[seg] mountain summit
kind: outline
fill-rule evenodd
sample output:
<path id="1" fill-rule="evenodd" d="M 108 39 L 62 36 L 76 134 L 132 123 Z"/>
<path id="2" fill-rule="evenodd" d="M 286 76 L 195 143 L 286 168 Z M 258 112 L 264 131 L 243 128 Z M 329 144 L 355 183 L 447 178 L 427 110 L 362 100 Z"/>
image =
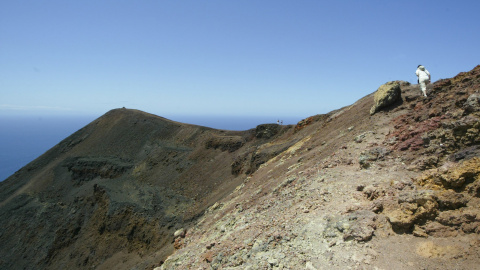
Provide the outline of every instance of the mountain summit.
<path id="1" fill-rule="evenodd" d="M 247 131 L 227 131 L 180 123 L 140 111 L 123 108 L 112 110 L 67 138 L 0 184 L 0 269 L 357 269 L 474 269 L 480 262 L 480 65 L 472 70 L 434 83 L 429 89 L 429 98 L 423 97 L 418 86 L 399 81 L 393 83 L 397 97 L 391 104 L 376 106 L 377 96 L 368 95 L 352 105 L 326 114 L 309 117 L 292 126 L 266 124 Z"/>

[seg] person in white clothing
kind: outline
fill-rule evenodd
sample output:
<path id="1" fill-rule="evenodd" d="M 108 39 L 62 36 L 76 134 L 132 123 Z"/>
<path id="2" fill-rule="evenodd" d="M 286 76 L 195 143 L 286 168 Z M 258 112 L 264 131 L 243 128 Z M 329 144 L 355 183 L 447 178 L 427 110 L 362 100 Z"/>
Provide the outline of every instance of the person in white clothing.
<path id="1" fill-rule="evenodd" d="M 416 75 L 418 78 L 418 82 L 420 85 L 421 90 L 424 96 L 427 97 L 426 88 L 426 87 L 430 82 L 431 77 L 429 72 L 426 70 L 424 66 L 420 65 L 419 64 L 416 71 Z"/>

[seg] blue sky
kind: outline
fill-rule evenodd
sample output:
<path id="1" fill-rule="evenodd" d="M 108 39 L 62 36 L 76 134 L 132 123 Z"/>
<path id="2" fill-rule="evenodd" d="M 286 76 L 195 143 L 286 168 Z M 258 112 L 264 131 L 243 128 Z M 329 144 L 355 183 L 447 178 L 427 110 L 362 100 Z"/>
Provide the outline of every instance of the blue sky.
<path id="1" fill-rule="evenodd" d="M 480 20 L 478 16 L 480 1 L 322 1 L 318 0 L 212 1 L 201 0 L 189 1 L 105 1 L 51 1 L 13 1 L 0 0 L 0 115 L 101 115 L 111 109 L 122 107 L 132 108 L 171 118 L 178 115 L 213 116 L 239 116 L 306 117 L 346 106 L 374 91 L 383 83 L 393 80 L 403 80 L 416 83 L 415 68 L 422 63 L 431 72 L 433 80 L 452 77 L 463 71 L 468 71 L 480 63 Z"/>

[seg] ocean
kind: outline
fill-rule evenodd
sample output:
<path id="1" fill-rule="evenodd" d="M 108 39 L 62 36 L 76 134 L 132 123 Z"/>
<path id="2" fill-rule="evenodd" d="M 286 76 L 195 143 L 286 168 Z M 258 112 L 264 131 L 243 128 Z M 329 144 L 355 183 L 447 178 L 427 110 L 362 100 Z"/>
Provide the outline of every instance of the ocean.
<path id="1" fill-rule="evenodd" d="M 35 159 L 67 137 L 84 126 L 95 119 L 95 117 L 77 116 L 44 116 L 40 117 L 28 116 L 2 116 L 0 119 L 0 181 L 2 181 L 27 164 Z"/>
<path id="2" fill-rule="evenodd" d="M 0 182 L 4 180 L 21 168 L 41 155 L 61 141 L 97 118 L 93 116 L 0 116 Z M 260 124 L 275 123 L 279 120 L 286 124 L 295 124 L 303 118 L 296 117 L 285 117 L 275 118 L 264 116 L 255 117 L 253 116 L 248 117 L 200 116 L 167 116 L 166 118 L 179 122 L 204 126 L 218 129 L 235 130 L 247 130 L 255 127 Z"/>

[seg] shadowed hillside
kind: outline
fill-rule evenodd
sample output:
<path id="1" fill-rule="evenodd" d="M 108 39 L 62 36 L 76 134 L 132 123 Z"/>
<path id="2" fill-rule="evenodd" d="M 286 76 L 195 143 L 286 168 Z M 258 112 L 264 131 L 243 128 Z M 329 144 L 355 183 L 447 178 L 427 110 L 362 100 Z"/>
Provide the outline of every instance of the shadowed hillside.
<path id="1" fill-rule="evenodd" d="M 396 101 L 371 113 L 375 95 L 369 95 L 351 105 L 329 113 L 310 117 L 293 126 L 266 124 L 247 131 L 225 131 L 179 123 L 139 111 L 126 109 L 112 110 L 66 139 L 0 184 L 0 269 L 153 269 L 274 269 L 473 269 L 479 262 L 480 188 L 480 65 L 469 72 L 461 73 L 454 78 L 437 81 L 429 87 L 429 98 L 422 98 L 418 86 L 403 82 L 394 82 L 399 94 Z"/>
<path id="2" fill-rule="evenodd" d="M 0 200 L 1 213 L 0 264 L 2 269 L 56 268 L 60 265 L 79 268 L 108 266 L 109 260 L 116 264 L 121 261 L 144 257 L 156 252 L 152 260 L 159 261 L 172 250 L 173 232 L 193 221 L 210 205 L 231 191 L 243 181 L 245 173 L 251 173 L 262 163 L 293 143 L 289 141 L 284 143 L 268 144 L 271 140 L 292 131 L 292 127 L 273 125 L 262 125 L 252 130 L 241 132 L 225 131 L 178 123 L 136 110 L 118 109 L 109 112 L 69 137 L 1 183 Z"/>

